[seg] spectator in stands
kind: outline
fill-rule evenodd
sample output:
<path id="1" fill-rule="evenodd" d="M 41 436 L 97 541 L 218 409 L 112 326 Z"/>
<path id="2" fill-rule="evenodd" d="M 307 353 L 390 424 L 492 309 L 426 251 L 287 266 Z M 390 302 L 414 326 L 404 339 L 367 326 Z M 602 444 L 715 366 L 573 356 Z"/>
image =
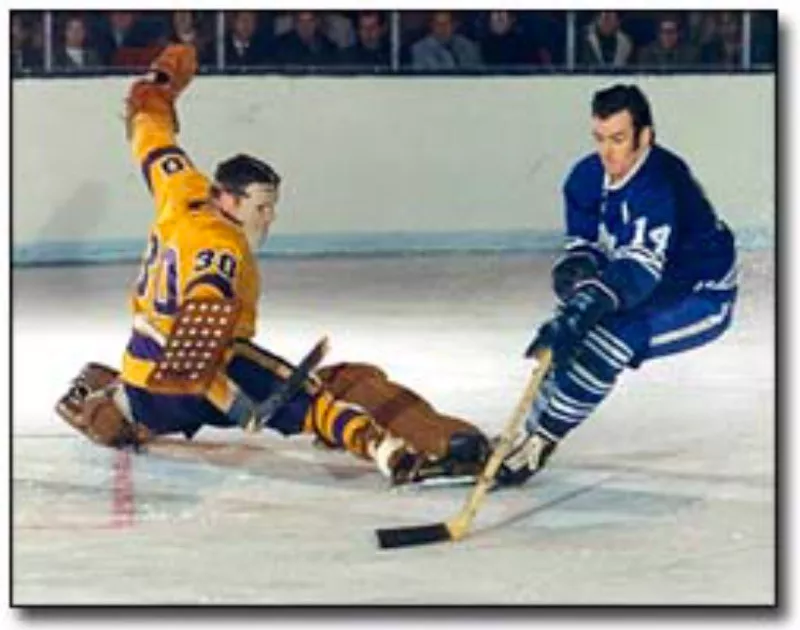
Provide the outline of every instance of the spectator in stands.
<path id="1" fill-rule="evenodd" d="M 456 28 L 453 12 L 449 11 L 434 11 L 430 17 L 429 22 L 429 34 L 411 46 L 411 62 L 414 69 L 421 70 L 437 70 L 476 69 L 482 67 L 482 59 L 478 45 L 466 37 L 455 32 Z"/>
<path id="2" fill-rule="evenodd" d="M 378 11 L 363 11 L 357 15 L 357 40 L 354 45 L 344 50 L 342 54 L 342 62 L 347 65 L 356 66 L 365 66 L 375 68 L 390 66 L 390 51 L 387 36 L 387 27 L 383 14 Z"/>
<path id="3" fill-rule="evenodd" d="M 132 46 L 131 35 L 138 16 L 133 11 L 111 11 L 101 25 L 96 37 L 97 49 L 103 65 L 114 65 L 116 52 L 120 49 Z"/>
<path id="4" fill-rule="evenodd" d="M 777 20 L 778 15 L 776 11 L 752 11 L 752 22 L 751 57 L 752 63 L 757 65 L 766 64 L 770 64 L 774 65 L 777 57 L 777 29 L 778 25 Z"/>
<path id="5" fill-rule="evenodd" d="M 357 12 L 346 12 L 326 11 L 317 13 L 317 30 L 322 34 L 341 51 L 351 47 L 356 44 L 356 35 L 353 20 L 348 14 Z M 274 20 L 274 33 L 276 37 L 289 33 L 294 29 L 295 15 L 294 11 L 277 14 Z"/>
<path id="6" fill-rule="evenodd" d="M 724 11 L 717 14 L 717 34 L 700 50 L 700 59 L 702 63 L 716 65 L 729 69 L 741 67 L 742 61 L 742 40 L 739 20 L 739 16 L 731 11 Z"/>
<path id="7" fill-rule="evenodd" d="M 194 45 L 197 52 L 198 61 L 200 65 L 208 65 L 213 63 L 215 56 L 209 35 L 201 26 L 201 16 L 195 12 L 188 10 L 176 10 L 171 13 L 170 17 L 169 40 L 173 42 Z"/>
<path id="8" fill-rule="evenodd" d="M 717 33 L 716 13 L 705 11 L 690 11 L 688 14 L 687 43 L 699 51 L 716 37 Z"/>
<path id="9" fill-rule="evenodd" d="M 624 17 L 620 15 L 620 20 L 621 28 L 630 39 L 635 53 L 630 61 L 631 64 L 637 58 L 642 48 L 657 40 L 659 21 L 662 14 L 669 11 L 655 13 L 652 11 L 626 11 Z"/>
<path id="10" fill-rule="evenodd" d="M 114 66 L 138 70 L 146 69 L 168 42 L 169 27 L 167 18 L 151 12 L 138 15 L 126 38 L 125 44 L 115 51 L 112 61 Z"/>
<path id="11" fill-rule="evenodd" d="M 63 41 L 54 49 L 54 67 L 63 70 L 77 70 L 102 66 L 99 53 L 87 43 L 87 28 L 84 19 L 79 16 L 70 16 L 65 20 L 62 33 Z"/>
<path id="12" fill-rule="evenodd" d="M 550 62 L 550 57 L 545 49 L 537 44 L 533 37 L 521 27 L 514 12 L 503 10 L 489 11 L 488 22 L 488 32 L 480 42 L 482 57 L 486 65 L 504 66 L 508 67 L 528 65 L 536 65 Z"/>
<path id="13" fill-rule="evenodd" d="M 533 40 L 541 63 L 545 65 L 558 65 L 564 63 L 566 55 L 567 25 L 567 12 L 549 11 L 520 11 L 517 18 L 525 34 Z"/>
<path id="14" fill-rule="evenodd" d="M 631 60 L 634 50 L 631 38 L 621 29 L 619 16 L 616 11 L 601 11 L 588 26 L 580 48 L 579 63 L 586 66 L 595 67 L 619 68 L 627 66 Z"/>
<path id="15" fill-rule="evenodd" d="M 681 23 L 676 15 L 666 15 L 659 18 L 656 40 L 643 48 L 638 55 L 638 64 L 650 68 L 679 68 L 688 66 L 698 61 L 698 52 L 691 46 L 681 41 Z"/>
<path id="16" fill-rule="evenodd" d="M 425 37 L 428 33 L 428 27 L 430 12 L 418 10 L 404 10 L 399 13 L 400 39 L 400 62 L 403 67 L 407 67 L 411 65 L 411 48 L 413 44 Z"/>
<path id="17" fill-rule="evenodd" d="M 293 14 L 292 30 L 278 37 L 275 43 L 274 60 L 277 64 L 297 66 L 321 66 L 335 64 L 339 59 L 338 48 L 321 32 L 319 17 L 315 11 L 298 11 Z"/>
<path id="18" fill-rule="evenodd" d="M 357 40 L 357 35 L 351 18 L 342 12 L 329 11 L 321 14 L 319 19 L 320 25 L 320 31 L 340 50 L 344 50 L 356 44 Z"/>
<path id="19" fill-rule="evenodd" d="M 43 60 L 41 53 L 34 45 L 32 36 L 29 27 L 21 14 L 15 11 L 11 13 L 10 27 L 11 35 L 11 66 L 12 74 L 16 74 L 35 69 L 41 69 Z"/>
<path id="20" fill-rule="evenodd" d="M 266 48 L 264 36 L 259 30 L 258 16 L 255 11 L 241 10 L 233 13 L 230 20 L 230 27 L 226 36 L 225 47 L 225 66 L 254 66 L 264 64 L 266 60 Z"/>

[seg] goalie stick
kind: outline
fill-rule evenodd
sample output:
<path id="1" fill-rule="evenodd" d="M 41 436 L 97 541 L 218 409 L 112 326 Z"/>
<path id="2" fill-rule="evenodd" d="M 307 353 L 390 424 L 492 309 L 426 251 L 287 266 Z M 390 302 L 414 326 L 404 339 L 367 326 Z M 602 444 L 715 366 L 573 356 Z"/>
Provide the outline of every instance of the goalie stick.
<path id="1" fill-rule="evenodd" d="M 477 481 L 460 512 L 447 521 L 427 525 L 380 529 L 376 530 L 380 549 L 388 549 L 439 542 L 461 540 L 466 534 L 486 494 L 493 484 L 496 473 L 505 457 L 508 453 L 546 374 L 550 367 L 552 356 L 549 348 L 537 353 L 538 364 L 531 374 L 511 417 L 500 435 L 498 444 L 486 463 Z"/>
<path id="2" fill-rule="evenodd" d="M 327 336 L 320 339 L 297 366 L 287 380 L 265 400 L 258 404 L 243 426 L 246 431 L 256 432 L 262 429 L 276 413 L 294 397 L 300 390 L 312 371 L 321 363 L 330 348 Z"/>

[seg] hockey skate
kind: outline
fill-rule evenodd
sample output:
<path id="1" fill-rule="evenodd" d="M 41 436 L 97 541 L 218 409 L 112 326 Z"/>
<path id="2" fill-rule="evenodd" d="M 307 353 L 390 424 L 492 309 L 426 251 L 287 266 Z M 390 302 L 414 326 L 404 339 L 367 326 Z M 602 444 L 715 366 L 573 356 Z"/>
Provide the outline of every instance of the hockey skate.
<path id="1" fill-rule="evenodd" d="M 510 486 L 521 485 L 543 468 L 557 447 L 558 443 L 537 430 L 532 433 L 526 433 L 512 448 L 497 471 L 496 480 L 498 486 Z"/>
<path id="2" fill-rule="evenodd" d="M 447 454 L 442 457 L 435 457 L 418 453 L 408 449 L 400 450 L 391 465 L 391 481 L 394 486 L 413 484 L 425 486 L 442 485 L 451 485 L 465 483 L 474 483 L 482 470 L 490 451 L 488 442 L 484 436 L 472 433 L 456 433 L 451 436 Z"/>

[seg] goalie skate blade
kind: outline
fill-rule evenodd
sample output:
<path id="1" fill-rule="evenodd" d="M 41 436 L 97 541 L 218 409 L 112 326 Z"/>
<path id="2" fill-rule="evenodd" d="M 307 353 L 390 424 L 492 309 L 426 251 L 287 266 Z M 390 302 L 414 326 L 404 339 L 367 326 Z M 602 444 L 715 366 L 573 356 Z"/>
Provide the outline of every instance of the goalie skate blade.
<path id="1" fill-rule="evenodd" d="M 390 488 L 393 493 L 420 492 L 428 490 L 454 488 L 461 488 L 465 486 L 473 486 L 476 482 L 476 477 L 471 475 L 466 475 L 455 477 L 437 477 L 394 485 Z"/>
<path id="2" fill-rule="evenodd" d="M 386 549 L 420 545 L 447 541 L 451 539 L 451 535 L 445 523 L 439 523 L 431 525 L 389 529 L 379 529 L 376 531 L 378 538 L 380 548 Z"/>

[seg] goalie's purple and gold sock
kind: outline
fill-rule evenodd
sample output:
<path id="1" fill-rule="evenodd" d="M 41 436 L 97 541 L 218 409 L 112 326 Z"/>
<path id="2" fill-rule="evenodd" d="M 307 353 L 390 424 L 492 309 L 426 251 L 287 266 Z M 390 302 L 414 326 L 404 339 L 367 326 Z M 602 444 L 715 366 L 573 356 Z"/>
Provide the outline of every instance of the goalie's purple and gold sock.
<path id="1" fill-rule="evenodd" d="M 315 397 L 305 416 L 303 431 L 307 433 L 314 433 L 329 445 L 342 448 L 362 458 L 372 459 L 372 449 L 375 443 L 383 437 L 383 430 L 375 424 L 371 416 L 359 406 L 337 399 L 329 392 L 324 391 Z"/>

